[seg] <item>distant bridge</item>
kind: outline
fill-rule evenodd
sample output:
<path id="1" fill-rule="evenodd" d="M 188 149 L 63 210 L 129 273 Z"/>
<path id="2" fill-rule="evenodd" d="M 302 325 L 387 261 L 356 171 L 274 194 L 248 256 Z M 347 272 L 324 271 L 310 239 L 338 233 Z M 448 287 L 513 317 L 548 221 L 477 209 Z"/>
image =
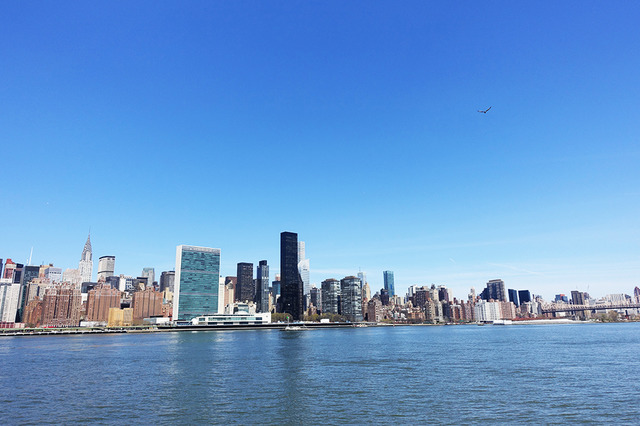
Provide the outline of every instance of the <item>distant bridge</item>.
<path id="1" fill-rule="evenodd" d="M 608 304 L 585 305 L 557 304 L 546 305 L 542 307 L 542 313 L 571 312 L 604 310 L 613 309 L 640 309 L 640 303 L 630 303 L 626 304 L 620 303 L 606 303 Z"/>

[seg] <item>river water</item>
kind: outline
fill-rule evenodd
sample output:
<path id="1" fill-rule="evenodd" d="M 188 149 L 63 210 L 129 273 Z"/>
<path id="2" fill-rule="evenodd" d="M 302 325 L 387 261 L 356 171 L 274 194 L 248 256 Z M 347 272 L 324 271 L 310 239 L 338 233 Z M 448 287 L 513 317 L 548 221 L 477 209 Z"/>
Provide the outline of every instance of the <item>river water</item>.
<path id="1" fill-rule="evenodd" d="M 574 423 L 611 423 L 635 424 L 640 423 L 640 324 L 578 324 L 574 325 L 451 326 L 382 327 L 314 330 L 291 332 L 272 330 L 192 332 L 89 336 L 0 337 L 0 424 L 86 423 L 135 424 L 365 424 Z"/>

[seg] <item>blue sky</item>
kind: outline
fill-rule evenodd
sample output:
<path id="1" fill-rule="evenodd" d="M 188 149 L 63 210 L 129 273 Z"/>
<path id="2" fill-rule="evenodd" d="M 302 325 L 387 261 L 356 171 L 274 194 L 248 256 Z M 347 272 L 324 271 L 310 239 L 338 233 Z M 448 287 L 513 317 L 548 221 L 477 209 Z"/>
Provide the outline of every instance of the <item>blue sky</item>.
<path id="1" fill-rule="evenodd" d="M 90 227 L 95 258 L 116 255 L 116 272 L 137 276 L 145 265 L 160 271 L 173 268 L 178 243 L 222 248 L 222 274 L 235 275 L 236 262 L 269 260 L 272 277 L 279 267 L 279 232 L 297 231 L 311 261 L 312 283 L 365 270 L 373 290 L 382 287 L 382 270 L 395 270 L 396 288 L 403 294 L 408 285 L 437 283 L 452 287 L 456 296 L 465 297 L 471 285 L 480 290 L 489 279 L 503 278 L 509 288 L 528 289 L 547 298 L 579 288 L 596 296 L 633 290 L 640 282 L 640 72 L 640 5 L 632 2 L 452 2 L 396 1 L 72 2 L 21 2 L 0 3 L 0 135 L 3 163 L 0 257 L 25 262 L 33 245 L 33 261 L 75 268 Z M 476 112 L 492 106 L 487 115 Z"/>

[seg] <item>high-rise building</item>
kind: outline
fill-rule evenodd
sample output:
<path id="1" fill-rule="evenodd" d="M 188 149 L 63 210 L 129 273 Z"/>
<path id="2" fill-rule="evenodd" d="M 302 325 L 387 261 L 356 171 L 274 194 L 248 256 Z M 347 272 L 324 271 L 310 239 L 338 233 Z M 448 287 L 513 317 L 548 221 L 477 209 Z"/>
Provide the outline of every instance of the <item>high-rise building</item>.
<path id="1" fill-rule="evenodd" d="M 280 274 L 276 274 L 275 280 L 273 281 L 272 282 L 272 294 L 274 298 L 274 300 L 280 297 L 281 293 L 281 285 Z"/>
<path id="2" fill-rule="evenodd" d="M 28 287 L 32 280 L 39 277 L 39 266 L 34 266 L 28 265 L 24 267 L 24 271 L 22 277 L 22 282 L 20 286 L 20 292 L 18 305 L 17 312 L 17 321 L 22 321 L 22 315 L 25 308 L 28 302 Z"/>
<path id="3" fill-rule="evenodd" d="M 366 281 L 363 286 L 362 294 L 363 300 L 363 304 L 366 299 L 367 301 L 371 299 L 371 293 L 369 284 Z"/>
<path id="4" fill-rule="evenodd" d="M 149 318 L 162 315 L 162 303 L 163 297 L 161 292 L 157 292 L 152 287 L 143 291 L 135 292 L 132 299 L 133 319 L 134 323 L 141 323 L 144 318 Z"/>
<path id="5" fill-rule="evenodd" d="M 532 299 L 531 294 L 529 290 L 521 290 L 519 291 L 518 292 L 519 302 L 522 303 L 528 302 L 532 302 Z"/>
<path id="6" fill-rule="evenodd" d="M 256 308 L 258 313 L 265 312 L 269 312 L 269 267 L 266 260 L 260 260 L 257 270 L 256 289 Z"/>
<path id="7" fill-rule="evenodd" d="M 395 295 L 394 278 L 394 272 L 392 271 L 383 271 L 384 287 L 385 290 L 387 290 L 389 296 L 391 297 Z"/>
<path id="8" fill-rule="evenodd" d="M 255 295 L 255 289 L 253 275 L 253 263 L 242 262 L 237 264 L 237 280 L 235 296 L 236 301 L 245 302 L 254 301 Z"/>
<path id="9" fill-rule="evenodd" d="M 354 276 L 349 276 L 342 279 L 340 283 L 340 300 L 341 314 L 349 321 L 354 322 L 358 322 L 362 321 L 362 305 L 361 292 L 360 279 Z"/>
<path id="10" fill-rule="evenodd" d="M 175 271 L 162 271 L 160 279 L 159 291 L 162 292 L 167 290 L 173 293 L 174 291 L 175 275 Z"/>
<path id="11" fill-rule="evenodd" d="M 90 233 L 84 246 L 79 264 L 79 270 L 81 282 L 90 282 L 92 277 L 93 269 L 92 252 L 92 248 L 90 240 Z"/>
<path id="12" fill-rule="evenodd" d="M 294 321 L 302 320 L 303 316 L 303 283 L 298 268 L 298 237 L 297 233 L 287 232 L 281 232 L 280 262 L 281 282 L 281 295 L 280 300 L 281 312 L 290 314 Z"/>
<path id="13" fill-rule="evenodd" d="M 366 283 L 366 272 L 359 271 L 357 275 L 360 280 L 361 289 L 362 287 L 363 289 Z"/>
<path id="14" fill-rule="evenodd" d="M 108 285 L 104 284 L 100 284 L 88 292 L 87 300 L 86 317 L 88 321 L 107 322 L 110 308 L 120 308 L 121 294 L 119 290 Z"/>
<path id="15" fill-rule="evenodd" d="M 584 292 L 576 291 L 571 291 L 571 303 L 574 305 L 585 305 L 585 294 Z"/>
<path id="16" fill-rule="evenodd" d="M 133 277 L 129 276 L 125 276 L 124 274 L 120 274 L 119 277 L 119 284 L 118 289 L 121 291 L 125 291 L 130 292 L 134 290 L 135 284 L 135 280 Z"/>
<path id="17" fill-rule="evenodd" d="M 303 292 L 306 296 L 310 291 L 310 259 L 304 259 L 298 262 L 298 269 L 303 285 Z"/>
<path id="18" fill-rule="evenodd" d="M 220 261 L 220 249 L 183 245 L 177 247 L 176 255 L 175 286 L 173 310 L 174 320 L 189 321 L 194 317 L 219 313 L 219 305 L 220 287 L 219 283 Z"/>
<path id="19" fill-rule="evenodd" d="M 306 257 L 305 242 L 301 240 L 298 244 L 298 270 L 300 274 L 303 284 L 303 294 L 308 295 L 310 291 L 310 261 Z"/>
<path id="20" fill-rule="evenodd" d="M 63 273 L 63 282 L 64 282 L 76 285 L 80 285 L 82 282 L 80 274 L 79 269 L 67 268 Z"/>
<path id="21" fill-rule="evenodd" d="M 567 303 L 569 302 L 568 297 L 564 294 L 556 294 L 555 297 L 554 301 L 557 303 Z"/>
<path id="22" fill-rule="evenodd" d="M 495 280 L 491 280 L 488 282 L 486 287 L 481 294 L 481 298 L 487 301 L 491 300 L 498 301 L 507 301 L 507 294 L 504 283 L 500 278 Z M 521 298 L 519 302 L 523 302 Z"/>
<path id="23" fill-rule="evenodd" d="M 372 322 L 379 322 L 382 318 L 382 305 L 379 299 L 373 298 L 368 302 L 367 311 L 367 321 Z"/>
<path id="24" fill-rule="evenodd" d="M 490 302 L 484 299 L 474 305 L 474 316 L 477 321 L 482 322 L 492 322 L 501 319 L 502 314 L 501 303 L 497 301 L 493 302 Z"/>
<path id="25" fill-rule="evenodd" d="M 508 293 L 509 301 L 513 303 L 517 307 L 519 306 L 519 302 L 518 293 L 515 289 L 508 289 Z"/>
<path id="26" fill-rule="evenodd" d="M 322 294 L 321 289 L 317 288 L 315 285 L 311 287 L 310 294 L 310 300 L 312 305 L 316 308 L 318 312 L 322 312 L 323 309 L 322 304 Z"/>
<path id="27" fill-rule="evenodd" d="M 322 305 L 322 313 L 340 314 L 340 282 L 335 279 L 328 279 L 321 282 Z"/>
<path id="28" fill-rule="evenodd" d="M 115 256 L 102 256 L 99 258 L 98 269 L 98 273 L 97 278 L 98 282 L 106 280 L 106 278 L 110 276 L 114 276 L 115 266 Z"/>
<path id="29" fill-rule="evenodd" d="M 13 283 L 14 273 L 17 263 L 13 262 L 11 258 L 10 258 L 6 260 L 3 276 L 2 274 L 2 279 L 10 279 Z"/>
<path id="30" fill-rule="evenodd" d="M 45 270 L 45 278 L 49 280 L 52 283 L 58 283 L 62 282 L 62 270 L 61 268 L 57 268 L 50 264 Z"/>
<path id="31" fill-rule="evenodd" d="M 43 299 L 42 318 L 42 324 L 46 327 L 74 327 L 79 325 L 81 312 L 82 303 L 81 290 L 72 285 L 66 284 L 61 284 L 46 289 Z"/>
<path id="32" fill-rule="evenodd" d="M 438 300 L 442 302 L 451 302 L 452 300 L 452 295 L 451 290 L 442 285 L 437 287 L 438 293 Z"/>
<path id="33" fill-rule="evenodd" d="M 148 288 L 153 287 L 155 280 L 155 269 L 152 267 L 144 267 L 142 270 L 141 277 L 146 277 L 147 279 L 147 286 Z"/>
<path id="34" fill-rule="evenodd" d="M 20 289 L 20 284 L 12 282 L 9 278 L 0 279 L 0 322 L 14 323 L 18 312 Z"/>

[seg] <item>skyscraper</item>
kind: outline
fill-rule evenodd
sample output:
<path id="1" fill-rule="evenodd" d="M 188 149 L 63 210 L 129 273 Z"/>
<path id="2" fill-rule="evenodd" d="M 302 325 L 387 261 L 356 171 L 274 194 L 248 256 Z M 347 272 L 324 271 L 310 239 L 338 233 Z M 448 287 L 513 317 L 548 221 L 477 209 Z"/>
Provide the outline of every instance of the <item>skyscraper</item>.
<path id="1" fill-rule="evenodd" d="M 355 322 L 362 321 L 362 304 L 360 280 L 358 277 L 350 276 L 342 279 L 340 283 L 340 299 L 341 313 L 348 321 Z"/>
<path id="2" fill-rule="evenodd" d="M 500 301 L 507 301 L 507 293 L 505 289 L 505 284 L 500 278 L 495 280 L 491 280 L 488 282 L 486 287 L 481 294 L 481 298 L 487 301 L 491 300 Z M 521 299 L 520 297 L 520 302 L 525 302 Z"/>
<path id="3" fill-rule="evenodd" d="M 155 281 L 155 269 L 152 267 L 144 267 L 142 270 L 141 277 L 146 277 L 147 279 L 147 288 L 152 288 Z"/>
<path id="4" fill-rule="evenodd" d="M 86 318 L 88 321 L 107 322 L 110 308 L 120 308 L 121 299 L 121 295 L 119 290 L 108 285 L 104 284 L 100 284 L 88 292 L 86 310 Z"/>
<path id="5" fill-rule="evenodd" d="M 235 296 L 235 301 L 246 302 L 254 301 L 255 295 L 255 289 L 253 277 L 253 263 L 242 262 L 237 264 L 237 280 Z"/>
<path id="6" fill-rule="evenodd" d="M 364 286 L 366 283 L 366 272 L 359 271 L 357 275 L 360 280 L 361 284 L 361 288 L 364 288 Z"/>
<path id="7" fill-rule="evenodd" d="M 514 304 L 517 308 L 519 305 L 518 291 L 517 291 L 514 289 L 508 289 L 508 293 L 509 301 L 514 303 Z"/>
<path id="8" fill-rule="evenodd" d="M 322 312 L 322 294 L 321 289 L 317 288 L 314 284 L 310 291 L 310 295 L 311 303 L 316 308 L 319 313 Z"/>
<path id="9" fill-rule="evenodd" d="M 81 282 L 90 282 L 91 280 L 93 270 L 92 253 L 92 248 L 90 240 L 90 233 L 84 246 L 79 264 L 79 271 L 81 279 Z"/>
<path id="10" fill-rule="evenodd" d="M 269 268 L 266 260 L 260 260 L 257 270 L 257 279 L 256 294 L 255 298 L 257 306 L 257 312 L 269 312 Z"/>
<path id="11" fill-rule="evenodd" d="M 529 290 L 519 290 L 518 293 L 520 303 L 531 302 L 532 300 L 531 294 Z"/>
<path id="12" fill-rule="evenodd" d="M 391 297 L 395 295 L 394 280 L 394 275 L 393 271 L 383 271 L 384 285 L 384 289 L 388 291 L 389 296 Z"/>
<path id="13" fill-rule="evenodd" d="M 325 313 L 340 314 L 340 282 L 335 279 L 327 279 L 322 282 L 321 286 L 322 312 Z"/>
<path id="14" fill-rule="evenodd" d="M 303 284 L 303 294 L 305 295 L 309 294 L 310 290 L 310 261 L 306 258 L 305 241 L 300 241 L 298 245 L 298 270 L 300 274 Z"/>
<path id="15" fill-rule="evenodd" d="M 24 267 L 24 272 L 22 276 L 22 282 L 20 288 L 20 293 L 18 307 L 17 320 L 22 322 L 22 315 L 25 307 L 28 302 L 27 298 L 28 288 L 29 283 L 35 278 L 38 278 L 39 274 L 39 266 L 34 266 L 28 265 Z"/>
<path id="16" fill-rule="evenodd" d="M 164 271 L 161 273 L 160 282 L 160 290 L 161 292 L 165 290 L 167 290 L 173 293 L 174 291 L 175 276 L 175 272 L 173 271 Z"/>
<path id="17" fill-rule="evenodd" d="M 115 256 L 100 256 L 98 266 L 98 271 L 97 278 L 98 282 L 106 280 L 107 277 L 114 275 L 115 265 Z"/>
<path id="18" fill-rule="evenodd" d="M 281 232 L 280 270 L 281 274 L 281 311 L 290 314 L 294 321 L 298 321 L 302 319 L 303 315 L 303 283 L 298 268 L 298 237 L 297 233 L 287 232 Z"/>
<path id="19" fill-rule="evenodd" d="M 175 287 L 173 306 L 173 320 L 188 320 L 197 316 L 214 314 L 218 313 L 219 296 L 220 249 L 183 245 L 179 245 L 176 252 Z"/>
<path id="20" fill-rule="evenodd" d="M 20 287 L 20 283 L 13 283 L 11 279 L 5 278 L 0 280 L 0 322 L 5 322 L 12 323 L 16 321 L 19 299 Z"/>

